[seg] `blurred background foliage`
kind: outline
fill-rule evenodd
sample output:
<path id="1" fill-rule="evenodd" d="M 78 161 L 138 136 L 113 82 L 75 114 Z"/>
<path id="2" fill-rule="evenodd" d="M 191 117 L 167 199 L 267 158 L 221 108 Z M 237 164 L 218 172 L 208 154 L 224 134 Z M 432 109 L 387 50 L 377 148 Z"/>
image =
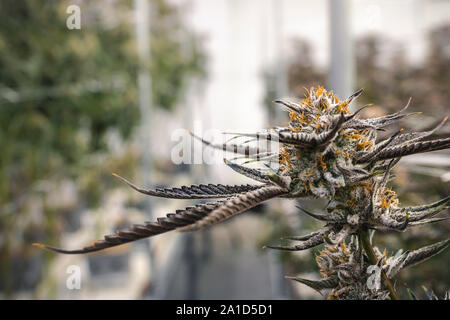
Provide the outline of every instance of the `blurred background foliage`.
<path id="1" fill-rule="evenodd" d="M 29 244 L 36 241 L 57 243 L 59 235 L 65 230 L 67 220 L 81 208 L 96 207 L 102 195 L 111 185 L 110 173 L 118 170 L 123 174 L 130 174 L 136 166 L 136 154 L 128 148 L 116 155 L 111 154 L 111 141 L 127 141 L 132 138 L 139 119 L 137 84 L 138 59 L 134 32 L 132 1 L 83 1 L 82 30 L 68 30 L 66 25 L 68 1 L 24 1 L 6 0 L 0 2 L 0 147 L 0 228 L 1 232 L 0 247 L 0 290 L 8 295 L 27 286 L 35 286 L 39 280 L 37 271 L 46 267 L 31 268 L 33 259 Z M 152 94 L 154 106 L 172 110 L 183 96 L 189 77 L 204 75 L 204 57 L 200 48 L 200 38 L 184 26 L 178 8 L 163 0 L 152 1 L 151 62 L 147 67 L 153 79 Z M 62 189 L 68 181 L 76 196 L 69 206 L 51 198 L 54 188 Z M 44 262 L 38 260 L 35 265 Z"/>

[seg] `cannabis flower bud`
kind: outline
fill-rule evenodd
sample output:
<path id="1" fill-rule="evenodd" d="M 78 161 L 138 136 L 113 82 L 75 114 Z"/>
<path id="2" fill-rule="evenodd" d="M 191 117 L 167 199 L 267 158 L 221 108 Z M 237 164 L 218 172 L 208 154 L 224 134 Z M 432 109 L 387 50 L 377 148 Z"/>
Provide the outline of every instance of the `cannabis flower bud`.
<path id="1" fill-rule="evenodd" d="M 218 184 L 183 186 L 179 188 L 151 189 L 141 189 L 120 176 L 116 176 L 137 191 L 150 196 L 178 199 L 220 199 L 179 210 L 153 222 L 145 222 L 107 236 L 87 247 L 76 250 L 66 250 L 39 244 L 36 245 L 61 253 L 73 254 L 93 252 L 174 230 L 181 231 L 192 231 L 218 223 L 242 213 L 263 202 L 275 197 L 295 199 L 304 198 L 323 198 L 329 200 L 325 213 L 314 213 L 298 208 L 325 224 L 321 229 L 308 235 L 285 238 L 298 242 L 291 246 L 267 246 L 274 249 L 298 251 L 308 249 L 326 243 L 326 247 L 317 258 L 322 278 L 318 281 L 293 278 L 317 290 L 332 289 L 329 298 L 338 299 L 375 299 L 398 298 L 390 279 L 403 268 L 418 263 L 444 250 L 450 244 L 448 240 L 414 251 L 390 257 L 381 254 L 371 243 L 368 231 L 385 230 L 404 231 L 415 226 L 438 222 L 444 219 L 434 217 L 447 208 L 450 197 L 427 205 L 408 207 L 401 206 L 395 192 L 388 187 L 392 170 L 402 156 L 450 148 L 450 138 L 431 140 L 424 140 L 445 124 L 447 117 L 431 131 L 405 133 L 401 130 L 384 139 L 379 139 L 378 134 L 384 127 L 418 113 L 405 113 L 411 101 L 400 111 L 390 115 L 360 120 L 359 114 L 368 104 L 351 114 L 349 106 L 363 91 L 359 90 L 345 100 L 339 100 L 337 96 L 320 86 L 308 90 L 303 100 L 295 102 L 281 100 L 275 101 L 288 109 L 290 122 L 286 127 L 278 127 L 253 133 L 236 133 L 236 137 L 243 136 L 258 140 L 277 140 L 281 146 L 277 153 L 243 144 L 224 143 L 217 144 L 196 137 L 210 147 L 240 154 L 255 161 L 278 161 L 279 169 L 256 169 L 224 159 L 226 165 L 237 172 L 254 180 L 260 184 L 231 186 Z M 369 266 L 380 266 L 380 271 L 385 287 L 373 290 L 366 285 Z"/>

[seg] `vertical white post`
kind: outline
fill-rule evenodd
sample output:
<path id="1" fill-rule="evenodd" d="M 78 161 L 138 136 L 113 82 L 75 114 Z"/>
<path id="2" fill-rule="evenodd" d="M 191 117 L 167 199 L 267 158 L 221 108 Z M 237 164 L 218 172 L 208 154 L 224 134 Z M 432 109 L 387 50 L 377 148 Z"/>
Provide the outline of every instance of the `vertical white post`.
<path id="1" fill-rule="evenodd" d="M 330 58 L 328 86 L 332 90 L 338 95 L 340 99 L 344 99 L 353 93 L 354 85 L 354 74 L 355 70 L 354 66 L 353 47 L 351 31 L 351 21 L 352 17 L 351 12 L 351 5 L 350 0 L 329 0 L 330 30 Z"/>
<path id="2" fill-rule="evenodd" d="M 142 168 L 145 181 L 146 186 L 150 184 L 151 159 L 150 138 L 152 103 L 152 90 L 151 77 L 148 68 L 150 61 L 150 35 L 149 12 L 150 9 L 148 0 L 135 0 L 135 17 L 136 23 L 135 27 L 140 68 L 138 76 L 139 105 L 141 116 L 141 144 L 143 152 L 142 161 Z"/>
<path id="3" fill-rule="evenodd" d="M 276 53 L 276 77 L 275 82 L 277 99 L 285 97 L 288 93 L 287 74 L 285 57 L 284 50 L 283 25 L 283 0 L 272 0 L 272 4 L 274 19 L 274 31 L 275 41 L 274 41 Z M 285 114 L 281 108 L 276 108 L 276 115 L 278 119 L 282 118 Z"/>
<path id="4" fill-rule="evenodd" d="M 283 13 L 283 6 L 284 4 L 282 0 L 271 0 L 271 4 L 272 8 L 274 25 L 274 36 L 275 38 L 273 42 L 275 45 L 276 77 L 275 82 L 277 99 L 285 97 L 288 93 L 287 76 L 286 64 L 284 50 Z M 283 273 L 283 269 L 280 263 L 280 252 L 275 250 L 270 250 L 268 254 L 269 266 L 269 272 L 272 294 L 273 299 L 286 299 L 286 282 Z M 276 118 L 281 119 L 285 114 L 281 108 L 276 108 Z"/>
<path id="5" fill-rule="evenodd" d="M 144 178 L 143 184 L 150 187 L 151 181 L 151 169 L 152 165 L 151 142 L 151 124 L 152 102 L 152 89 L 151 76 L 148 69 L 151 57 L 150 46 L 150 24 L 149 22 L 150 8 L 148 0 L 134 0 L 135 24 L 135 30 L 139 61 L 140 65 L 138 75 L 139 106 L 141 117 L 139 137 L 142 152 L 141 157 L 141 174 Z M 154 288 L 156 279 L 156 268 L 152 253 L 151 243 L 148 241 L 148 252 L 151 268 L 151 280 Z M 152 220 L 151 200 L 148 196 L 145 205 L 145 209 L 149 220 Z"/>
<path id="6" fill-rule="evenodd" d="M 276 39 L 275 43 L 277 48 L 277 67 L 276 84 L 276 88 L 277 94 L 280 98 L 288 93 L 287 80 L 287 74 L 285 57 L 284 50 L 283 25 L 283 0 L 274 0 L 273 3 L 273 7 L 275 26 L 275 35 Z"/>

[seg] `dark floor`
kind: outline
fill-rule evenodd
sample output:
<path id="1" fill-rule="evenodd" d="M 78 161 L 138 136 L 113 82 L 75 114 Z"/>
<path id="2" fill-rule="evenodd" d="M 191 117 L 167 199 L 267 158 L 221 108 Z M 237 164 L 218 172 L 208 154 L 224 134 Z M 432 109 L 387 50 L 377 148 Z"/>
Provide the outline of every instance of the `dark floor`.
<path id="1" fill-rule="evenodd" d="M 274 290 L 273 285 L 279 287 L 279 280 L 283 281 L 282 273 L 278 274 L 268 253 L 255 245 L 253 230 L 249 230 L 245 233 L 245 237 L 234 241 L 230 231 L 237 224 L 231 223 L 227 225 L 210 229 L 205 232 L 194 234 L 187 234 L 179 241 L 184 244 L 182 256 L 173 263 L 179 264 L 172 271 L 171 281 L 166 294 L 166 299 L 270 299 L 286 297 L 280 291 Z"/>

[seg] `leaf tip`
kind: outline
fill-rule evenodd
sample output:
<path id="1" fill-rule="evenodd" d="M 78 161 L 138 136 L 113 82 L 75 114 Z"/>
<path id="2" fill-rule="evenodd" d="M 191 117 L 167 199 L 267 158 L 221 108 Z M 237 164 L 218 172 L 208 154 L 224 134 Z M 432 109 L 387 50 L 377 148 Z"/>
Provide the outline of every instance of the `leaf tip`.
<path id="1" fill-rule="evenodd" d="M 33 246 L 37 247 L 41 249 L 45 249 L 46 247 L 46 245 L 39 243 L 32 243 L 32 247 Z"/>

